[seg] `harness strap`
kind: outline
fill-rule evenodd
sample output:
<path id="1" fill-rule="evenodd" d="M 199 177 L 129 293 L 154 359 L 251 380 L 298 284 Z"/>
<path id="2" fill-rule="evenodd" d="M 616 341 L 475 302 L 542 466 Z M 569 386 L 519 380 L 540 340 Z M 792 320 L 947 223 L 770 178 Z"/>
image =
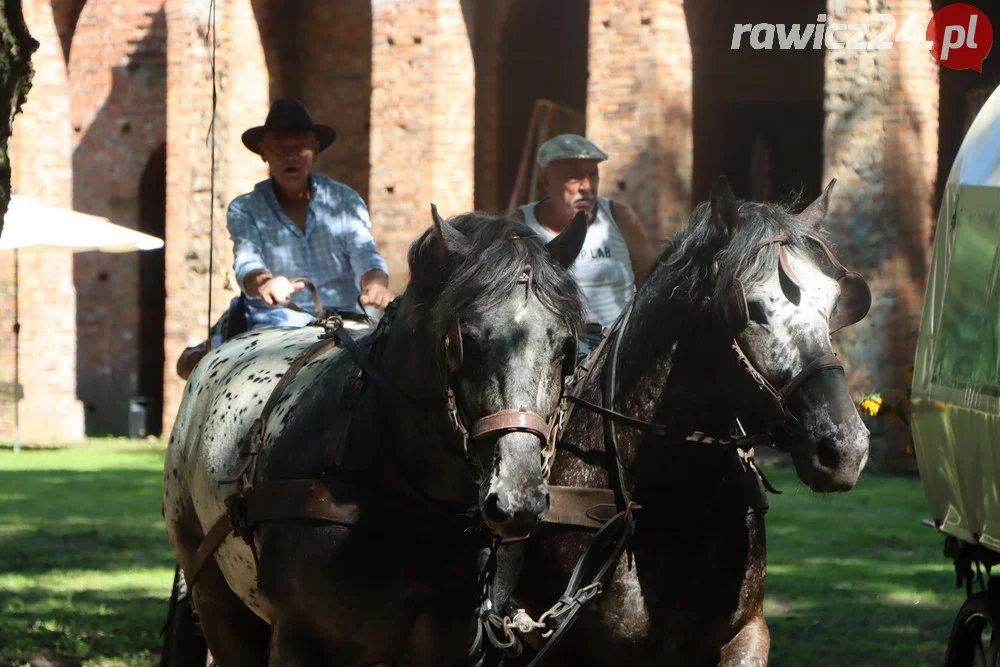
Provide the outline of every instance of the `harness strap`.
<path id="1" fill-rule="evenodd" d="M 621 557 L 632 537 L 635 529 L 633 506 L 629 505 L 610 520 L 594 535 L 587 549 L 578 561 L 563 594 L 555 606 L 546 613 L 556 622 L 557 626 L 545 644 L 528 664 L 528 667 L 537 667 L 561 641 L 579 618 L 579 614 L 587 603 L 602 592 L 603 588 L 607 586 L 617 567 Z M 543 622 L 547 618 L 544 613 L 538 622 Z"/>
<path id="2" fill-rule="evenodd" d="M 601 406 L 575 395 L 571 394 L 566 397 L 571 402 L 579 404 L 600 415 L 627 425 L 644 432 L 660 436 L 667 436 L 667 428 L 665 425 L 646 421 L 626 415 L 613 409 Z"/>
<path id="3" fill-rule="evenodd" d="M 609 477 L 615 495 L 616 503 L 621 510 L 625 511 L 631 506 L 631 497 L 628 491 L 615 431 L 615 421 L 606 418 L 603 422 L 606 450 L 609 460 Z M 617 366 L 621 343 L 625 333 L 628 322 L 634 309 L 635 299 L 633 298 L 630 302 L 617 330 L 616 329 L 614 343 L 610 353 L 610 363 L 606 361 L 603 368 L 604 378 L 604 390 L 602 398 L 603 408 L 608 409 L 613 409 L 617 396 L 618 381 L 617 376 Z"/>
<path id="4" fill-rule="evenodd" d="M 551 429 L 548 421 L 536 413 L 525 409 L 505 409 L 479 419 L 473 425 L 471 432 L 471 438 L 477 439 L 496 432 L 513 431 L 524 431 L 535 434 L 543 441 L 547 441 Z"/>
<path id="5" fill-rule="evenodd" d="M 549 486 L 550 508 L 542 523 L 584 528 L 594 530 L 600 529 L 617 514 L 614 492 L 605 488 L 572 487 L 568 486 Z"/>
<path id="6" fill-rule="evenodd" d="M 212 526 L 199 545 L 192 558 L 187 562 L 181 563 L 187 585 L 189 590 L 193 588 L 205 565 L 225 539 L 233 532 L 233 526 L 227 511 L 221 515 Z M 184 558 L 183 552 L 179 552 L 178 558 Z"/>
<path id="7" fill-rule="evenodd" d="M 329 349 L 337 345 L 337 338 L 322 338 L 300 352 L 275 386 L 261 412 L 251 425 L 248 434 L 246 446 L 246 460 L 235 476 L 221 481 L 222 484 L 239 483 L 241 490 L 253 487 L 257 457 L 263 441 L 267 420 L 281 398 L 285 390 L 297 373 L 311 361 Z"/>
<path id="8" fill-rule="evenodd" d="M 844 367 L 835 354 L 830 353 L 818 358 L 809 363 L 806 367 L 787 384 L 778 391 L 778 400 L 783 403 L 787 401 L 792 394 L 807 380 L 816 373 L 826 370 L 837 370 L 844 371 Z"/>
<path id="9" fill-rule="evenodd" d="M 327 447 L 325 447 L 321 459 L 321 464 L 324 470 L 331 470 L 341 466 L 348 447 L 354 411 L 363 391 L 367 385 L 365 371 L 352 355 L 353 366 L 347 376 L 337 407 L 339 414 L 331 431 Z M 387 332 L 399 303 L 398 297 L 388 304 L 370 340 L 368 359 L 373 362 L 378 343 Z"/>

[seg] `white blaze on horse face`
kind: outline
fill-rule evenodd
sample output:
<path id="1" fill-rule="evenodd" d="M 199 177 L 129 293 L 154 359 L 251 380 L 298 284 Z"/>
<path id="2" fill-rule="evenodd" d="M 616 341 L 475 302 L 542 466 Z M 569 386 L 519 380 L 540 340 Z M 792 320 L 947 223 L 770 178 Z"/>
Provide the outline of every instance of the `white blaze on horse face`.
<path id="1" fill-rule="evenodd" d="M 747 338 L 746 352 L 764 374 L 773 380 L 775 375 L 790 372 L 794 375 L 800 371 L 812 360 L 831 350 L 829 335 L 829 319 L 839 294 L 839 287 L 836 281 L 822 272 L 809 257 L 791 249 L 787 254 L 789 265 L 801 290 L 789 284 L 788 294 L 782 286 L 778 271 L 772 272 L 764 282 L 747 286 L 746 294 L 751 313 L 751 321 L 743 335 Z M 766 323 L 755 323 L 753 315 L 758 308 L 763 312 Z M 798 304 L 789 298 L 798 296 Z"/>
<path id="2" fill-rule="evenodd" d="M 796 377 L 811 363 L 833 352 L 828 321 L 839 296 L 839 284 L 820 269 L 808 255 L 789 250 L 787 260 L 801 290 L 787 282 L 783 289 L 780 271 L 773 271 L 763 283 L 748 286 L 746 294 L 751 318 L 744 332 L 739 335 L 739 342 L 758 371 L 779 389 Z M 800 478 L 816 491 L 846 490 L 854 485 L 867 459 L 868 433 L 854 405 L 842 375 L 824 371 L 821 375 L 813 376 L 798 388 L 788 404 L 796 421 L 791 448 L 792 457 Z"/>

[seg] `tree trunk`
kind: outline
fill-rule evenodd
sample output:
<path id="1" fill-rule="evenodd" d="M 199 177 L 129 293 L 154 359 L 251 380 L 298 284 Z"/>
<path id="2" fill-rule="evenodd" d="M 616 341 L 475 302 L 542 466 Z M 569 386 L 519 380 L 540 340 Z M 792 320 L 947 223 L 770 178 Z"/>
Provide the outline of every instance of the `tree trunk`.
<path id="1" fill-rule="evenodd" d="M 0 236 L 3 230 L 3 218 L 9 206 L 11 183 L 11 171 L 8 150 L 8 142 L 11 135 L 14 117 L 20 110 L 30 88 L 34 71 L 31 62 L 31 56 L 40 45 L 31 37 L 24 19 L 21 0 L 0 0 L 0 79 Z"/>

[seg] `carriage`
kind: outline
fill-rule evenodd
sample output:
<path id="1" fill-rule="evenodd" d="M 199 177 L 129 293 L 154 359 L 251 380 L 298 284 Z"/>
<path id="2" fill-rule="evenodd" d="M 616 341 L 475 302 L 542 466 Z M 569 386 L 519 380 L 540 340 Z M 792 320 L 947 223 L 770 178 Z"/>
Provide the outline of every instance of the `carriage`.
<path id="1" fill-rule="evenodd" d="M 951 169 L 941 203 L 915 358 L 910 417 L 915 453 L 932 519 L 926 522 L 945 536 L 945 554 L 954 561 L 958 585 L 965 587 L 967 598 L 955 619 L 946 654 L 946 665 L 1000 664 L 1000 634 L 996 630 L 1000 612 L 1000 580 L 989 571 L 1000 562 L 1000 415 L 1000 187 L 1000 90 L 994 92 L 971 125 Z"/>

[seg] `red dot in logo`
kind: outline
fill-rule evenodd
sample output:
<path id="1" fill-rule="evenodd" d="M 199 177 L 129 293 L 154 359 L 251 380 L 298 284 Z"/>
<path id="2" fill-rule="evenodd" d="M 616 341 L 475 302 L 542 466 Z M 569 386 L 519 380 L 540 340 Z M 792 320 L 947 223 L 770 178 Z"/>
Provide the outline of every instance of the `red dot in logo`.
<path id="1" fill-rule="evenodd" d="M 965 3 L 956 3 L 945 6 L 934 14 L 926 29 L 926 39 L 933 43 L 931 53 L 935 60 L 943 66 L 957 70 L 972 69 L 981 73 L 983 62 L 990 51 L 993 43 L 993 30 L 988 18 L 982 10 Z"/>

